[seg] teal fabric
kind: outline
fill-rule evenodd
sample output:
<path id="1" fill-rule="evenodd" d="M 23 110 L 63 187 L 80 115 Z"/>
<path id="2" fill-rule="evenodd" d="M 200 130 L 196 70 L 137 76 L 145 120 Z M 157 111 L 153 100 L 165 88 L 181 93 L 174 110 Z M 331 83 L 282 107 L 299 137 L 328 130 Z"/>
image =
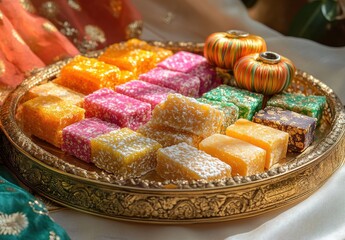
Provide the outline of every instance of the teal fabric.
<path id="1" fill-rule="evenodd" d="M 48 212 L 44 204 L 39 201 L 26 191 L 2 177 L 0 177 L 0 239 L 5 240 L 23 239 L 48 240 L 65 240 L 70 239 L 66 232 L 49 217 Z M 0 172 L 4 174 L 3 169 L 0 168 Z M 5 174 L 8 178 L 10 175 Z M 11 180 L 16 181 L 12 177 Z"/>

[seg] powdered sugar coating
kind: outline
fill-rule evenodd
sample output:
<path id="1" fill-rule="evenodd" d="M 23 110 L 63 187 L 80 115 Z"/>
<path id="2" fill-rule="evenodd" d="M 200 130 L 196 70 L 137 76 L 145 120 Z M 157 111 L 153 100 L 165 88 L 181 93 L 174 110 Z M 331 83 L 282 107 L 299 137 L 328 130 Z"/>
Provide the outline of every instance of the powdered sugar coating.
<path id="1" fill-rule="evenodd" d="M 216 78 L 216 73 L 215 68 L 211 66 L 203 56 L 196 54 L 184 51 L 179 51 L 158 64 L 157 65 L 158 67 L 166 69 L 190 74 L 199 78 L 200 80 L 200 86 L 199 93 L 200 95 L 210 90 L 213 82 Z"/>
<path id="2" fill-rule="evenodd" d="M 200 79 L 192 75 L 180 72 L 159 68 L 154 68 L 148 72 L 140 75 L 139 80 L 145 81 L 150 83 L 164 87 L 169 88 L 183 95 L 193 97 L 198 97 L 199 93 L 200 85 Z"/>
<path id="3" fill-rule="evenodd" d="M 91 160 L 96 166 L 120 177 L 128 178 L 131 177 L 139 177 L 154 169 L 156 165 L 156 152 L 161 146 L 159 143 L 127 128 L 122 128 L 122 129 L 113 131 L 109 133 L 101 135 L 91 140 L 92 155 Z"/>
<path id="4" fill-rule="evenodd" d="M 183 96 L 179 94 L 169 94 L 166 101 L 156 106 L 152 113 L 152 117 L 150 122 L 156 125 L 171 127 L 178 130 L 181 130 L 195 134 L 199 136 L 206 137 L 221 131 L 222 125 L 224 121 L 224 114 L 220 110 L 216 109 L 208 104 L 201 103 L 197 101 L 193 98 Z"/>
<path id="5" fill-rule="evenodd" d="M 119 129 L 117 125 L 103 121 L 97 118 L 88 118 L 70 125 L 64 128 L 62 132 L 63 142 L 61 148 L 64 151 L 84 161 L 89 162 L 91 161 L 91 150 L 90 141 L 91 139 L 103 134 Z"/>
<path id="6" fill-rule="evenodd" d="M 152 84 L 151 83 L 139 80 L 134 80 L 127 82 L 127 83 L 116 86 L 115 91 L 119 93 L 123 94 L 141 101 L 146 102 L 150 104 L 153 110 L 155 106 L 163 101 L 165 101 L 169 93 L 175 93 L 175 91 L 171 89 Z"/>
<path id="7" fill-rule="evenodd" d="M 88 117 L 96 117 L 109 122 L 114 123 L 122 127 L 128 127 L 135 130 L 142 125 L 149 121 L 151 114 L 151 105 L 148 103 L 146 103 L 113 91 L 112 89 L 103 88 L 85 97 L 84 102 L 84 107 L 86 111 L 85 116 Z"/>
<path id="8" fill-rule="evenodd" d="M 203 56 L 188 52 L 184 51 L 179 51 L 158 64 L 157 66 L 163 68 L 172 70 L 186 73 L 190 72 L 197 66 L 201 63 L 205 61 L 207 61 Z"/>
<path id="9" fill-rule="evenodd" d="M 168 147 L 159 149 L 157 153 L 157 163 L 156 172 L 162 177 L 166 179 L 175 180 L 195 180 L 202 179 L 211 180 L 224 178 L 231 177 L 231 166 L 212 156 L 189 145 L 185 143 L 181 143 Z"/>

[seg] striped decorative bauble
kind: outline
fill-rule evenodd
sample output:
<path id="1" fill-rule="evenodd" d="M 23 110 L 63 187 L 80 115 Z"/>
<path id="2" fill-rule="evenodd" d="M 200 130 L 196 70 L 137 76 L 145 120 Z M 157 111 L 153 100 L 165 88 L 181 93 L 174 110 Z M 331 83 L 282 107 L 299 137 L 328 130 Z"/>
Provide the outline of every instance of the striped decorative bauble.
<path id="1" fill-rule="evenodd" d="M 234 67 L 234 77 L 238 87 L 254 92 L 261 93 L 267 95 L 272 95 L 281 92 L 287 88 L 290 84 L 295 75 L 295 67 L 292 61 L 274 52 L 267 51 L 261 53 L 251 54 L 243 57 L 239 59 L 236 63 Z"/>
<path id="2" fill-rule="evenodd" d="M 204 56 L 208 61 L 211 64 L 218 67 L 232 70 L 237 60 L 242 57 L 249 54 L 263 52 L 267 50 L 266 43 L 264 39 L 259 36 L 249 34 L 249 33 L 237 30 L 230 30 L 226 32 L 219 32 L 209 35 L 205 42 L 204 49 Z"/>

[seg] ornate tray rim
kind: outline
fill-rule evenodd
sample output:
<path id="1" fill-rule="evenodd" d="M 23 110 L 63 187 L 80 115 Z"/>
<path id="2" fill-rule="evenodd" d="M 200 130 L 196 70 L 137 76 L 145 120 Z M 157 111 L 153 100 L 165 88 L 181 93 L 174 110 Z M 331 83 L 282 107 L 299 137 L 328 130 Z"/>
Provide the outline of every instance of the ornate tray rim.
<path id="1" fill-rule="evenodd" d="M 289 204 L 309 195 L 318 188 L 343 163 L 345 154 L 344 146 L 345 142 L 345 112 L 342 104 L 339 99 L 329 87 L 312 76 L 302 71 L 297 70 L 297 78 L 307 81 L 326 95 L 329 108 L 333 112 L 332 127 L 326 138 L 315 146 L 315 150 L 311 154 L 298 156 L 296 161 L 270 170 L 264 173 L 245 177 L 237 177 L 209 182 L 205 181 L 168 181 L 164 183 L 138 179 L 110 179 L 108 174 L 97 174 L 70 166 L 55 156 L 47 152 L 35 144 L 23 134 L 15 120 L 15 110 L 23 94 L 31 87 L 55 76 L 61 67 L 70 60 L 65 60 L 52 65 L 26 79 L 23 84 L 11 93 L 4 102 L 0 117 L 3 127 L 3 141 L 7 163 L 24 183 L 48 198 L 63 205 L 100 216 L 124 220 L 157 223 L 183 223 L 223 221 L 253 216 L 269 210 Z M 151 41 L 152 45 L 165 47 L 176 51 L 181 49 L 193 52 L 201 52 L 203 45 L 199 43 L 165 42 L 167 43 Z M 267 200 L 268 192 L 276 196 L 281 196 L 281 186 L 292 186 L 290 195 L 284 200 Z M 110 210 L 95 203 L 104 201 L 98 197 L 94 197 L 93 192 L 112 199 L 109 203 L 110 207 L 118 210 Z M 202 214 L 210 205 L 205 203 L 205 199 L 212 199 L 217 202 L 217 211 Z M 236 199 L 241 202 L 245 202 L 248 210 L 224 207 L 224 201 L 235 206 Z M 150 209 L 159 209 L 146 214 L 134 214 L 140 210 L 137 205 L 142 202 L 143 206 L 148 204 Z M 190 214 L 185 206 L 182 216 L 178 210 L 182 200 L 196 213 Z M 167 202 L 173 202 L 171 208 L 158 207 L 160 201 Z M 75 198 L 76 188 L 85 192 L 79 200 Z M 126 204 L 127 198 L 136 198 L 135 207 Z M 317 178 L 311 177 L 321 165 L 324 171 L 320 171 Z M 310 179 L 310 183 L 305 186 L 300 186 L 296 183 Z M 259 195 L 265 196 L 260 204 L 254 201 Z M 97 56 L 101 51 L 89 53 L 90 57 Z M 170 185 L 177 186 L 177 189 L 171 189 L 163 188 Z M 208 207 L 194 205 L 199 201 Z M 122 210 L 116 209 L 122 205 Z M 157 199 L 150 202 L 150 198 Z M 86 202 L 91 202 L 92 207 Z M 219 205 L 223 210 L 219 211 Z M 123 201 L 119 201 L 124 196 Z"/>

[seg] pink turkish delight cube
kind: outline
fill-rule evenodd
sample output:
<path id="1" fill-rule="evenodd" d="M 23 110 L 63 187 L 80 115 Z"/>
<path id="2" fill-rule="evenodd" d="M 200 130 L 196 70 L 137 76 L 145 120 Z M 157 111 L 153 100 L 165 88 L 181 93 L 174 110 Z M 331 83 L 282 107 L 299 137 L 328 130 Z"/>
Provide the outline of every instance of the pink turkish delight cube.
<path id="1" fill-rule="evenodd" d="M 119 93 L 117 93 L 112 90 L 107 88 L 103 88 L 94 92 L 91 94 L 86 96 L 84 100 L 85 116 L 88 117 L 96 117 L 102 120 L 117 124 L 121 127 L 127 127 L 133 130 L 135 130 L 150 120 L 151 116 L 151 104 L 144 102 L 138 100 Z"/>
<path id="2" fill-rule="evenodd" d="M 182 72 L 187 73 L 191 71 L 198 65 L 201 63 L 206 61 L 206 60 L 203 56 L 188 52 L 184 51 L 180 51 L 167 58 L 158 64 L 157 66 L 167 69 Z"/>
<path id="3" fill-rule="evenodd" d="M 215 68 L 208 63 L 205 57 L 190 52 L 180 51 L 161 62 L 157 65 L 158 67 L 174 71 L 177 71 L 190 74 L 195 76 L 200 79 L 200 83 L 199 96 L 206 92 L 209 91 L 214 81 L 217 81 L 217 77 Z"/>
<path id="4" fill-rule="evenodd" d="M 166 100 L 168 94 L 171 93 L 176 93 L 174 90 L 157 85 L 151 84 L 151 83 L 139 80 L 133 80 L 123 84 L 119 85 L 115 87 L 115 91 L 119 93 L 123 94 L 141 101 L 146 102 L 150 104 L 152 109 L 158 104 Z"/>
<path id="5" fill-rule="evenodd" d="M 84 161 L 89 163 L 91 160 L 91 145 L 90 140 L 103 134 L 119 129 L 120 127 L 114 124 L 107 122 L 101 120 L 97 118 L 87 118 L 83 120 L 70 125 L 66 127 L 62 130 L 62 136 L 63 140 L 61 148 L 63 151 L 68 153 Z"/>
<path id="6" fill-rule="evenodd" d="M 200 79 L 192 75 L 180 72 L 159 68 L 154 68 L 148 72 L 140 75 L 139 79 L 153 84 L 172 89 L 178 93 L 186 96 L 193 97 L 198 97 L 199 93 L 200 83 Z"/>

